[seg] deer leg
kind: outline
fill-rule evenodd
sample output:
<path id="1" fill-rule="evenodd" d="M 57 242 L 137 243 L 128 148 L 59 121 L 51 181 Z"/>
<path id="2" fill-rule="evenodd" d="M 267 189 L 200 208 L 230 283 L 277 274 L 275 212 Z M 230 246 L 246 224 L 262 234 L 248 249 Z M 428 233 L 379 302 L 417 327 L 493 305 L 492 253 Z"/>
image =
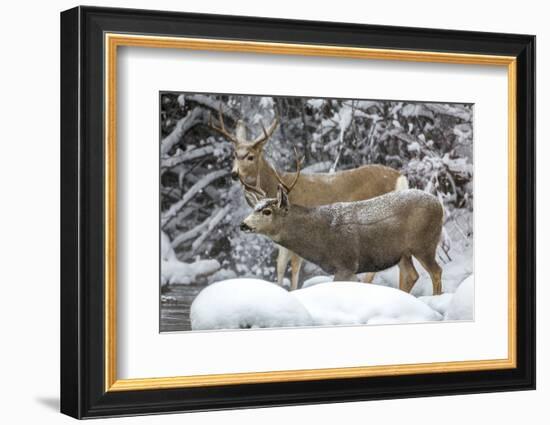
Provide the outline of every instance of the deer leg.
<path id="1" fill-rule="evenodd" d="M 372 283 L 372 282 L 374 278 L 376 273 L 372 272 L 366 272 L 362 280 L 365 283 Z"/>
<path id="2" fill-rule="evenodd" d="M 442 295 L 442 284 L 441 280 L 442 274 L 442 269 L 439 265 L 435 259 L 435 249 L 433 255 L 424 257 L 425 256 L 416 256 L 416 257 L 422 265 L 428 272 L 432 281 L 433 289 L 433 295 Z"/>
<path id="3" fill-rule="evenodd" d="M 403 256 L 399 263 L 399 289 L 405 292 L 410 293 L 419 276 L 413 264 L 411 256 Z"/>
<path id="4" fill-rule="evenodd" d="M 290 253 L 291 269 L 291 290 L 293 290 L 297 289 L 299 280 L 299 276 L 301 267 L 303 260 L 303 259 L 294 253 Z"/>
<path id="5" fill-rule="evenodd" d="M 351 271 L 347 270 L 340 270 L 335 273 L 333 281 L 349 281 L 356 282 L 359 280 L 358 279 L 355 273 Z"/>
<path id="6" fill-rule="evenodd" d="M 277 271 L 277 282 L 279 286 L 283 286 L 284 278 L 286 271 L 287 266 L 290 258 L 290 251 L 285 248 L 281 246 L 278 246 Z"/>

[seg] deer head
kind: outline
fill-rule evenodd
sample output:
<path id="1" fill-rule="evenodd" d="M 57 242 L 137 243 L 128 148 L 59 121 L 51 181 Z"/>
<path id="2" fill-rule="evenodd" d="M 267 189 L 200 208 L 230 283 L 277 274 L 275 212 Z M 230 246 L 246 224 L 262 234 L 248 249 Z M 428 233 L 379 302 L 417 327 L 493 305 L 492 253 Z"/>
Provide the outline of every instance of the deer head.
<path id="1" fill-rule="evenodd" d="M 278 183 L 277 198 L 267 198 L 265 192 L 261 189 L 259 177 L 254 186 L 248 184 L 241 179 L 242 184 L 245 189 L 245 195 L 250 204 L 254 206 L 252 213 L 241 223 L 240 228 L 242 231 L 262 234 L 267 236 L 275 241 L 279 240 L 280 232 L 291 209 L 288 197 L 298 181 L 300 174 L 300 161 L 295 148 L 297 168 L 297 172 L 292 184 L 288 185 L 276 173 Z"/>
<path id="2" fill-rule="evenodd" d="M 209 124 L 210 128 L 218 132 L 234 145 L 234 154 L 233 165 L 231 175 L 234 180 L 238 179 L 248 183 L 254 183 L 259 175 L 260 166 L 262 155 L 262 151 L 265 144 L 273 134 L 279 121 L 275 118 L 271 125 L 266 129 L 261 122 L 262 132 L 255 140 L 248 140 L 246 127 L 243 121 L 239 120 L 236 126 L 235 135 L 226 130 L 223 119 L 222 105 L 220 102 L 218 113 L 218 117 L 219 125 L 213 124 L 211 116 Z"/>

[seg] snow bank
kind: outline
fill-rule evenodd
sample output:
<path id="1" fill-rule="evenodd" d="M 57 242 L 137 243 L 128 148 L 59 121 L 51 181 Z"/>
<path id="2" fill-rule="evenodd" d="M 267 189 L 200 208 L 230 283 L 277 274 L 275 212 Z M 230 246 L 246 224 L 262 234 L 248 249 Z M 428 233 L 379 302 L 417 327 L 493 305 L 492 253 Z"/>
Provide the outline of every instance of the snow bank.
<path id="1" fill-rule="evenodd" d="M 257 279 L 248 279 L 242 278 L 216 282 L 202 290 L 192 303 L 190 314 L 192 330 L 227 329 L 258 328 L 304 326 L 312 325 L 312 319 L 308 312 L 300 302 L 287 291 L 275 284 Z"/>
<path id="2" fill-rule="evenodd" d="M 208 283 L 211 284 L 220 281 L 225 280 L 232 279 L 237 277 L 237 275 L 233 270 L 227 269 L 220 269 L 208 277 Z"/>
<path id="3" fill-rule="evenodd" d="M 472 274 L 462 282 L 459 286 L 451 300 L 445 315 L 445 320 L 474 320 L 474 279 Z"/>
<path id="4" fill-rule="evenodd" d="M 307 288 L 289 292 L 275 284 L 258 279 L 241 278 L 216 282 L 202 290 L 191 306 L 190 316 L 192 330 L 263 328 L 303 326 L 323 326 L 373 324 L 414 323 L 442 320 L 443 316 L 437 310 L 444 311 L 443 304 L 452 302 L 453 294 L 448 294 L 423 300 L 399 290 L 382 286 L 353 282 L 334 282 L 318 283 Z"/>
<path id="5" fill-rule="evenodd" d="M 174 250 L 172 246 L 169 238 L 165 232 L 161 232 L 161 256 L 162 260 L 169 261 L 177 260 L 177 258 Z"/>
<path id="6" fill-rule="evenodd" d="M 302 290 L 312 286 L 322 283 L 330 282 L 334 281 L 332 276 L 325 276 L 321 275 L 323 276 L 315 276 L 304 281 L 302 286 Z"/>
<path id="7" fill-rule="evenodd" d="M 161 285 L 174 284 L 189 284 L 195 282 L 198 277 L 210 275 L 220 269 L 220 263 L 216 260 L 199 260 L 193 263 L 187 263 L 181 262 L 176 259 L 169 261 L 161 260 Z"/>
<path id="8" fill-rule="evenodd" d="M 453 260 L 445 264 L 438 260 L 439 263 L 442 267 L 442 288 L 444 293 L 454 293 L 462 281 L 472 274 L 473 270 L 472 265 L 472 257 L 471 250 L 461 254 L 454 254 Z M 419 274 L 419 278 L 412 289 L 411 294 L 417 297 L 430 296 L 433 294 L 433 287 L 429 275 L 416 259 L 413 256 L 413 262 Z M 373 282 L 375 284 L 394 288 L 398 288 L 399 284 L 399 269 L 397 265 L 386 270 L 376 273 Z"/>
<path id="9" fill-rule="evenodd" d="M 309 312 L 313 320 L 313 325 L 342 325 L 400 323 L 434 321 L 442 320 L 442 316 L 427 305 L 413 296 L 402 291 L 387 287 L 355 282 L 332 282 L 317 284 L 308 288 L 294 291 L 290 294 L 299 300 Z"/>
<path id="10" fill-rule="evenodd" d="M 443 315 L 445 314 L 449 306 L 454 294 L 447 293 L 443 293 L 443 294 L 435 296 L 422 296 L 417 298 L 427 304 L 429 307 Z"/>
<path id="11" fill-rule="evenodd" d="M 173 284 L 189 284 L 194 282 L 198 277 L 207 276 L 219 270 L 221 266 L 217 260 L 199 260 L 193 263 L 185 263 L 178 260 L 169 238 L 166 233 L 161 232 L 161 286 Z"/>

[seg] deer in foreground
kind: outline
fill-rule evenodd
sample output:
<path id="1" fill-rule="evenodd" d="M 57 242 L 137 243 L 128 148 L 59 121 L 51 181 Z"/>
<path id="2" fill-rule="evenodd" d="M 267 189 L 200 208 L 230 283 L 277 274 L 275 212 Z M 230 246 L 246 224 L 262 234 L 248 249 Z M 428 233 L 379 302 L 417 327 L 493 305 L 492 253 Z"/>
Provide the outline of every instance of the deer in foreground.
<path id="1" fill-rule="evenodd" d="M 436 260 L 436 249 L 440 240 L 443 222 L 443 208 L 437 197 L 417 189 L 390 192 L 368 200 L 333 204 L 310 207 L 298 205 L 289 200 L 289 196 L 296 187 L 300 174 L 298 161 L 298 170 L 290 186 L 280 179 L 276 198 L 266 197 L 265 192 L 259 186 L 251 186 L 244 182 L 247 198 L 255 205 L 253 212 L 241 223 L 240 230 L 261 234 L 321 267 L 327 274 L 334 274 L 334 281 L 357 281 L 356 274 L 366 272 L 377 272 L 399 264 L 400 273 L 399 288 L 410 293 L 419 276 L 412 261 L 413 255 L 428 272 L 432 281 L 434 296 L 442 293 L 441 276 L 442 270 Z"/>
<path id="2" fill-rule="evenodd" d="M 394 169 L 379 165 L 365 165 L 354 169 L 330 173 L 303 174 L 293 191 L 288 194 L 290 203 L 307 207 L 343 202 L 366 200 L 396 190 L 408 189 L 407 179 Z M 262 131 L 258 137 L 252 140 L 248 138 L 244 121 L 238 120 L 234 135 L 225 129 L 221 103 L 218 114 L 219 125 L 214 125 L 211 119 L 209 124 L 212 129 L 216 131 L 233 144 L 234 148 L 234 161 L 231 175 L 234 180 L 238 179 L 244 184 L 260 188 L 269 197 L 274 199 L 277 195 L 277 189 L 280 182 L 288 185 L 295 177 L 296 173 L 279 171 L 268 162 L 263 153 L 263 148 L 274 132 L 278 124 L 276 117 L 267 129 L 262 125 Z M 297 288 L 302 259 L 284 247 L 280 246 L 277 262 L 277 284 L 282 285 L 285 273 L 289 260 L 291 261 L 291 290 Z M 365 281 L 371 281 L 374 275 L 370 274 Z"/>

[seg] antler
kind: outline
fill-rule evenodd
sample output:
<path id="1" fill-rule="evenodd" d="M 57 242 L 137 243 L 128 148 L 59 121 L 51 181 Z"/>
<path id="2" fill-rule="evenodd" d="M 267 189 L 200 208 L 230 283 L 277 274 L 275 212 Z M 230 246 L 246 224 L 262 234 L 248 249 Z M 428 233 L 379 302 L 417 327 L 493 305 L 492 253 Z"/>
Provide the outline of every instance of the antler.
<path id="1" fill-rule="evenodd" d="M 215 126 L 213 123 L 211 114 L 210 113 L 209 122 L 209 127 L 223 135 L 225 138 L 234 143 L 237 144 L 239 143 L 237 138 L 229 133 L 226 129 L 224 124 L 223 117 L 222 108 L 222 104 L 220 101 L 218 113 L 218 118 L 220 123 L 220 127 Z"/>
<path id="2" fill-rule="evenodd" d="M 274 167 L 273 170 L 277 179 L 282 186 L 285 190 L 288 195 L 291 191 L 292 191 L 296 184 L 299 178 L 300 174 L 300 164 L 301 162 L 298 156 L 298 153 L 296 148 L 294 145 L 294 150 L 296 158 L 296 164 L 297 170 L 296 175 L 291 185 L 290 186 L 286 185 Z"/>
<path id="3" fill-rule="evenodd" d="M 251 201 L 252 200 L 254 204 L 258 203 L 259 201 L 267 196 L 266 192 L 260 187 L 260 176 L 258 173 L 255 186 L 254 186 L 247 184 L 239 175 L 239 179 L 241 183 L 245 189 L 245 192 L 252 197 Z"/>
<path id="4" fill-rule="evenodd" d="M 264 143 L 267 139 L 269 139 L 275 130 L 278 124 L 278 120 L 276 117 L 270 126 L 269 129 L 266 130 L 264 125 L 262 121 L 260 121 L 261 126 L 263 131 L 263 134 L 257 137 L 252 143 L 252 145 L 256 146 L 256 145 Z"/>

